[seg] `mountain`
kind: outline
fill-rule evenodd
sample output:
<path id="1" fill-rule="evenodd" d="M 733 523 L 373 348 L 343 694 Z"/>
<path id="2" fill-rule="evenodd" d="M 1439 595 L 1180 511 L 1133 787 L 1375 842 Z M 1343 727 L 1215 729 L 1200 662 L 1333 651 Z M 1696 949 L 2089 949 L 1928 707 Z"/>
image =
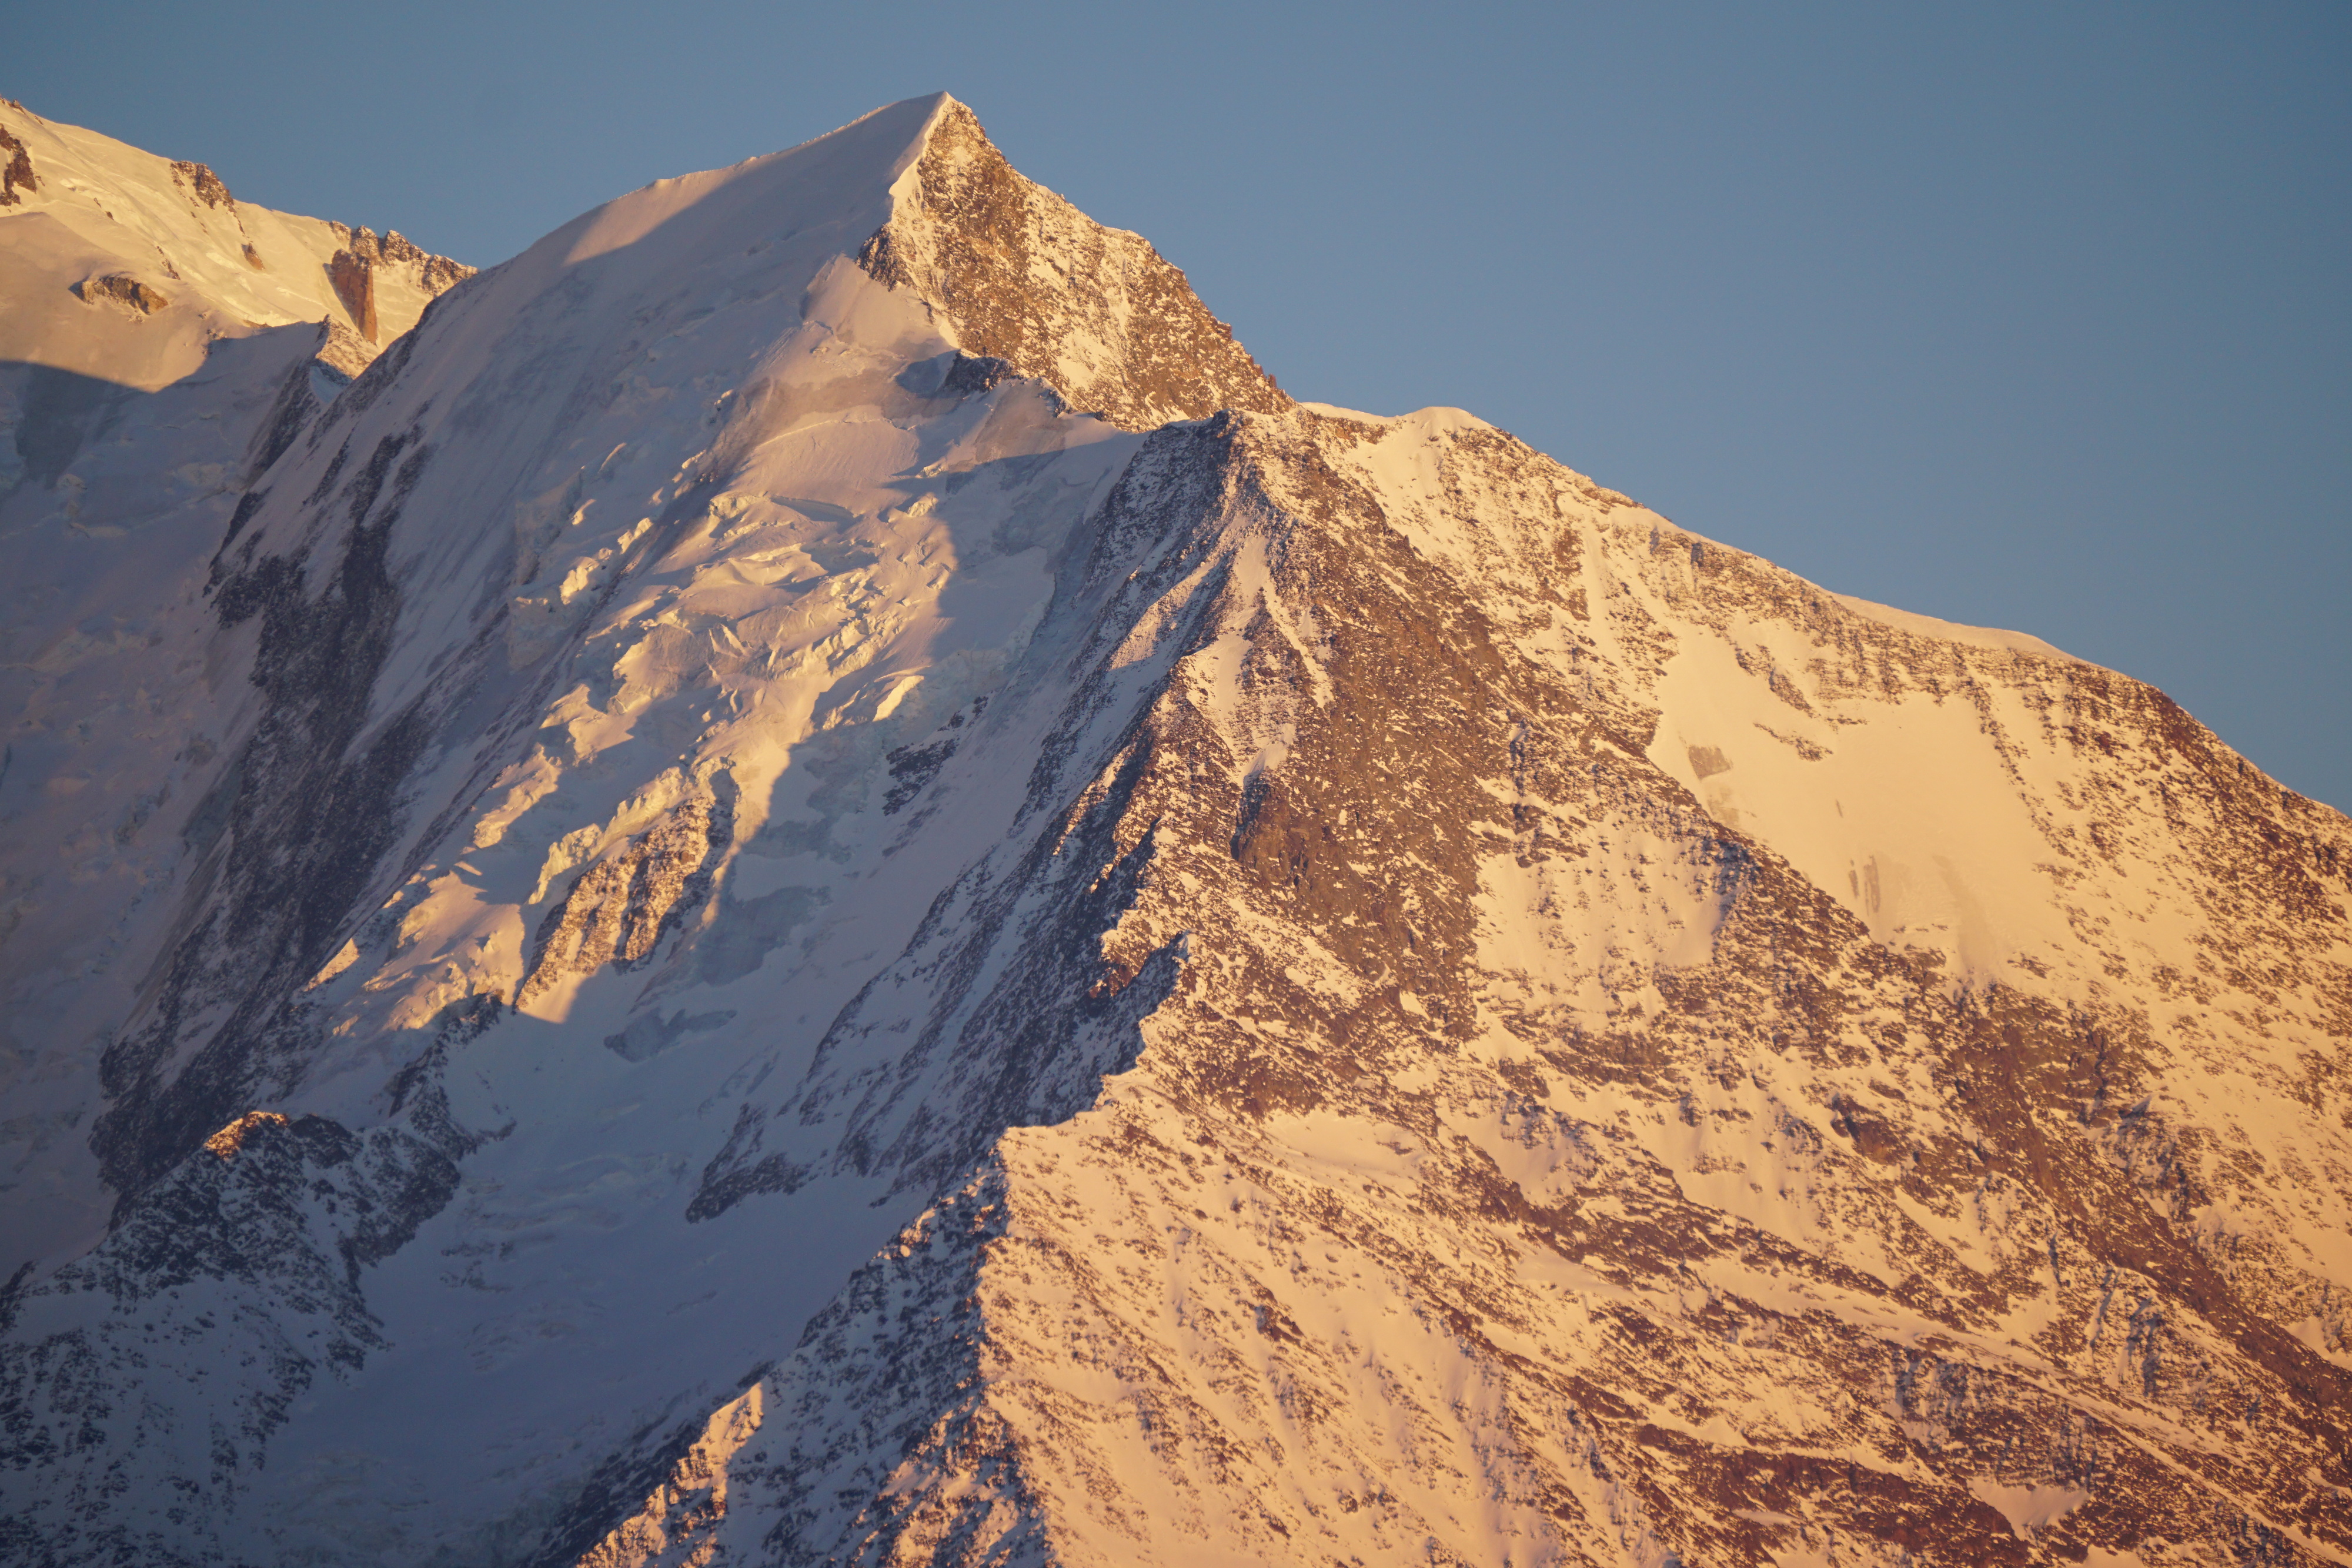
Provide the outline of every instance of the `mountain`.
<path id="1" fill-rule="evenodd" d="M 399 235 L 287 214 L 237 202 L 218 176 L 204 163 L 163 159 L 89 131 L 47 121 L 13 100 L 0 99 L 0 217 L 9 224 L 0 275 L 12 308 L 0 326 L 0 357 L 153 391 L 193 373 L 204 363 L 207 342 L 296 322 L 330 321 L 342 329 L 333 357 L 349 378 L 383 345 L 412 326 L 428 302 L 475 269 L 423 251 Z"/>
<path id="2" fill-rule="evenodd" d="M 0 768 L 0 931 L 8 988 L 1 1014 L 0 1189 L 18 1257 L 80 1250 L 103 1228 L 109 1202 L 86 1139 L 103 1094 L 93 1067 L 138 987 L 135 925 L 173 898 L 186 801 L 174 793 L 212 761 L 211 744 L 177 712 L 211 678 L 200 667 L 213 617 L 194 598 L 242 492 L 431 300 L 473 270 L 388 235 L 241 204 L 205 165 L 168 161 L 0 101 L 0 691 L 9 719 Z"/>
<path id="3" fill-rule="evenodd" d="M 69 1563 L 2325 1563 L 2352 1553 L 2345 1292 L 2352 1284 L 2352 824 L 2264 778 L 2156 690 L 2038 643 L 1847 600 L 1675 525 L 1454 409 L 1377 418 L 1285 395 L 1159 255 L 1013 172 L 966 108 L 943 95 L 895 105 L 793 151 L 633 192 L 436 298 L 349 383 L 273 402 L 240 338 L 150 396 L 242 460 L 119 512 L 135 553 L 68 512 L 109 446 L 17 479 L 0 526 L 94 586 L 12 609 L 21 697 L 6 774 L 11 1283 L 0 1310 L 0 1542 L 11 1562 Z"/>

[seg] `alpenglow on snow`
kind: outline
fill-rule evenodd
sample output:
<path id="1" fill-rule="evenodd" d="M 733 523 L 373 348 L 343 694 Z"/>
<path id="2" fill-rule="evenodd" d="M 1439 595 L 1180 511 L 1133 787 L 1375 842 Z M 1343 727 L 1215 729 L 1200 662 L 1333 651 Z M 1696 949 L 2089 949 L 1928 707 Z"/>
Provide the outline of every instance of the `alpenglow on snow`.
<path id="1" fill-rule="evenodd" d="M 2352 824 L 2269 780 L 2155 689 L 2017 633 L 1951 625 L 1840 596 L 1675 525 L 1456 409 L 1381 417 L 1291 399 L 1143 238 L 1103 227 L 1012 170 L 966 107 L 942 95 L 895 104 L 796 149 L 625 194 L 479 275 L 388 233 L 253 208 L 216 175 L 0 104 L 0 670 L 9 716 L 0 810 L 0 1562 L 32 1564 L 1458 1564 L 2330 1563 L 2352 1559 Z"/>

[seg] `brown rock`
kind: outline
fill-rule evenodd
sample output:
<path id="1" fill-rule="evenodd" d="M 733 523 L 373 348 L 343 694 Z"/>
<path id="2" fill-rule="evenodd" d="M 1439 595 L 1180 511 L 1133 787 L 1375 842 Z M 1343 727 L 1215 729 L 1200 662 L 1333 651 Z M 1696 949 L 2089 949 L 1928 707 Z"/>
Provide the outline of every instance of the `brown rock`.
<path id="1" fill-rule="evenodd" d="M 475 276 L 477 269 L 449 258 L 425 251 L 394 230 L 388 231 L 378 246 L 378 254 L 383 261 L 414 266 L 417 282 L 427 294 L 437 296 L 457 283 Z"/>
<path id="2" fill-rule="evenodd" d="M 626 968 L 646 960 L 660 939 L 708 897 L 712 857 L 731 841 L 731 810 L 725 802 L 701 799 L 688 801 L 615 855 L 583 871 L 544 917 L 535 941 L 531 967 L 517 996 L 524 1001 L 547 990 L 566 974 L 589 974 L 609 963 Z"/>
<path id="3" fill-rule="evenodd" d="M 20 191 L 37 191 L 38 184 L 27 150 L 5 126 L 0 126 L 0 156 L 5 156 L 5 162 L 0 162 L 0 207 L 20 204 L 23 199 Z"/>
<path id="4" fill-rule="evenodd" d="M 858 263 L 877 280 L 917 291 L 949 320 L 966 352 L 1004 360 L 1020 374 L 1045 380 L 1077 410 L 1096 413 L 1127 429 L 1147 429 L 1173 419 L 1202 418 L 1223 407 L 1275 413 L 1292 402 L 1194 295 L 1184 276 L 1140 236 L 1099 225 L 1056 194 L 1018 174 L 992 143 L 969 108 L 950 100 L 928 140 L 912 194 L 860 251 Z"/>
<path id="5" fill-rule="evenodd" d="M 77 293 L 87 303 L 96 303 L 102 300 L 121 306 L 143 316 L 166 308 L 170 302 L 167 297 L 149 285 L 127 274 L 111 274 L 86 280 L 77 287 Z"/>
<path id="6" fill-rule="evenodd" d="M 373 235 L 362 229 L 361 234 L 368 243 L 365 253 L 357 247 L 339 249 L 328 264 L 328 274 L 335 292 L 361 335 L 372 343 L 379 341 L 379 329 L 374 292 L 373 264 L 370 254 L 374 250 Z"/>
<path id="7" fill-rule="evenodd" d="M 189 188 L 193 201 L 206 206 L 235 208 L 235 200 L 226 184 L 205 163 L 175 160 L 171 165 L 174 184 Z"/>
<path id="8" fill-rule="evenodd" d="M 1871 1160 L 1884 1164 L 1900 1161 L 1907 1152 L 1900 1135 L 1889 1123 L 1849 1096 L 1837 1095 L 1831 1101 L 1832 1126 L 1852 1141 L 1857 1152 Z"/>
<path id="9" fill-rule="evenodd" d="M 328 224 L 342 246 L 329 268 L 335 278 L 338 296 L 371 341 L 380 341 L 373 312 L 373 269 L 383 266 L 408 268 L 413 280 L 427 296 L 436 296 L 475 274 L 478 269 L 423 249 L 394 230 L 380 238 L 365 225 L 355 229 L 331 220 Z M 366 300 L 364 309 L 354 300 Z M 352 278 L 347 293 L 346 277 Z"/>
<path id="10" fill-rule="evenodd" d="M 249 1135 L 261 1128 L 273 1126 L 283 1128 L 289 1120 L 283 1113 L 263 1111 L 254 1111 L 246 1113 L 224 1127 L 206 1141 L 205 1148 L 223 1160 L 233 1159 Z"/>

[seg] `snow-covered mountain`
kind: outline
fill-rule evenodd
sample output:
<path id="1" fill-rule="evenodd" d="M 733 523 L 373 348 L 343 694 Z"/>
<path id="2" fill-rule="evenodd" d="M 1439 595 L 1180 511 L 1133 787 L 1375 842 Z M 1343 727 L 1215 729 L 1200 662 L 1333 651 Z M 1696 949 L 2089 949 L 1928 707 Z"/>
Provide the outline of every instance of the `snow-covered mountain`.
<path id="1" fill-rule="evenodd" d="M 83 1249 L 105 1225 L 109 1203 L 87 1138 L 103 1101 L 95 1065 L 128 1012 L 157 940 L 140 927 L 177 896 L 189 786 L 213 765 L 215 737 L 184 709 L 222 675 L 203 666 L 215 617 L 201 597 L 205 567 L 247 487 L 428 302 L 472 270 L 388 235 L 240 204 L 205 165 L 163 159 L 0 100 L 0 702 L 7 716 L 0 772 L 1 1065 L 8 1087 L 0 1123 L 0 1192 L 16 1255 L 54 1259 Z"/>
<path id="2" fill-rule="evenodd" d="M 124 343 L 176 311 L 248 311 L 226 241 L 171 274 L 55 260 L 59 192 L 194 255 L 221 209 L 169 207 L 154 161 L 0 106 L 49 207 L 0 216 L 1 298 L 56 324 L 11 367 L 18 470 L 0 529 L 48 575 L 11 599 L 5 831 L 9 1292 L 0 1305 L 0 1552 L 51 1563 L 2322 1563 L 2351 1556 L 2352 824 L 2266 779 L 2155 690 L 2017 634 L 1953 626 L 1843 598 L 1674 525 L 1453 409 L 1384 419 L 1289 400 L 1156 253 L 1017 175 L 955 100 L 897 104 L 797 150 L 633 192 L 434 300 L 404 335 L 386 270 L 411 267 L 417 301 L 453 274 L 375 243 L 377 355 L 347 386 L 311 365 L 343 338 L 268 321 L 137 380 Z M 54 368 L 106 382 L 110 425 L 41 401 Z M 308 302 L 364 343 L 329 253 Z M 237 211 L 264 258 L 306 222 Z"/>

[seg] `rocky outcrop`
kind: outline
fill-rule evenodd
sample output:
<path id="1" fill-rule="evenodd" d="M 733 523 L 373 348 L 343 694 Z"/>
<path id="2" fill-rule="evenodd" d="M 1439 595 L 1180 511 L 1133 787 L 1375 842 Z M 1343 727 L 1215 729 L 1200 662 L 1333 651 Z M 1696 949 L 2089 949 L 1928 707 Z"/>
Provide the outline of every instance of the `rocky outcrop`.
<path id="1" fill-rule="evenodd" d="M 1289 401 L 1192 290 L 1183 275 L 1137 235 L 1106 228 L 1011 168 L 966 106 L 945 99 L 891 220 L 859 251 L 859 264 L 879 280 L 915 290 L 947 321 L 968 353 L 996 358 L 1055 387 L 1075 408 L 1139 431 L 1175 419 L 1201 418 L 1224 406 L 1271 413 Z"/>
<path id="2" fill-rule="evenodd" d="M 437 296 L 462 280 L 475 276 L 478 269 L 424 250 L 393 229 L 380 238 L 367 226 L 351 229 L 340 224 L 330 224 L 343 244 L 338 258 L 344 254 L 370 268 L 380 265 L 405 268 L 417 287 L 428 296 Z"/>
<path id="3" fill-rule="evenodd" d="M 234 209 L 236 203 L 227 187 L 209 167 L 202 163 L 184 161 L 175 161 L 170 165 L 173 182 L 188 190 L 192 201 L 206 207 Z"/>
<path id="4" fill-rule="evenodd" d="M 28 151 L 18 138 L 10 132 L 5 124 L 0 124 L 0 207 L 21 204 L 25 193 L 37 192 L 39 188 Z"/>
<path id="5" fill-rule="evenodd" d="M 713 1561 L 706 1542 L 727 1516 L 730 1499 L 729 1464 L 745 1441 L 762 1429 L 764 1385 L 755 1383 L 750 1390 L 715 1413 L 706 1427 L 662 1480 L 620 1526 L 576 1559 L 583 1568 L 632 1568 L 648 1562 L 699 1567 Z"/>
<path id="6" fill-rule="evenodd" d="M 562 898 L 548 910 L 535 936 L 530 966 L 517 996 L 518 1002 L 529 1002 L 571 976 L 589 975 L 609 964 L 625 968 L 646 960 L 659 941 L 707 900 L 715 867 L 731 841 L 731 809 L 727 801 L 696 798 L 667 812 L 660 822 L 573 879 Z"/>
<path id="7" fill-rule="evenodd" d="M 378 256 L 383 262 L 414 267 L 418 285 L 427 295 L 436 296 L 463 280 L 476 275 L 478 269 L 447 257 L 426 252 L 393 229 L 378 243 Z M 370 232 L 362 228 L 355 242 L 364 246 Z"/>
<path id="8" fill-rule="evenodd" d="M 327 264 L 327 273 L 335 293 L 360 337 L 373 345 L 379 339 L 373 277 L 374 260 L 351 248 L 338 250 Z"/>
<path id="9" fill-rule="evenodd" d="M 352 465 L 344 448 L 331 457 L 314 499 L 341 524 L 321 595 L 305 592 L 309 551 L 262 554 L 247 532 L 216 559 L 210 600 L 225 630 L 257 620 L 260 626 L 250 679 L 263 699 L 263 716 L 198 812 L 216 815 L 204 885 L 210 907 L 181 935 L 140 1021 L 109 1045 L 103 1065 L 112 1102 L 91 1137 L 117 1190 L 134 1195 L 167 1171 L 206 1136 L 301 1064 L 271 1058 L 302 1009 L 299 988 L 342 940 L 340 929 L 396 829 L 391 808 L 430 730 L 430 703 L 370 721 L 369 696 L 396 627 L 402 591 L 386 569 L 390 536 L 429 455 L 414 438 L 394 435 Z"/>
<path id="10" fill-rule="evenodd" d="M 360 337 L 372 344 L 380 342 L 376 279 L 379 269 L 396 267 L 427 297 L 436 297 L 476 273 L 476 269 L 421 249 L 394 230 L 380 239 L 364 225 L 353 231 L 337 223 L 331 225 L 344 243 L 328 261 L 327 271 L 333 291 Z"/>
<path id="11" fill-rule="evenodd" d="M 167 297 L 151 285 L 129 274 L 110 274 L 89 279 L 78 286 L 77 293 L 88 303 L 107 302 L 141 316 L 147 316 L 166 308 L 170 302 Z"/>
<path id="12" fill-rule="evenodd" d="M 75 1522 L 42 1536 L 20 1516 L 0 1523 L 0 1553 L 14 1562 L 193 1563 L 208 1561 L 198 1542 L 221 1522 L 223 1508 L 264 1469 L 269 1442 L 304 1395 L 347 1379 L 388 1343 L 362 1295 L 362 1270 L 403 1245 L 450 1199 L 468 1142 L 434 1103 L 429 1113 L 356 1134 L 328 1118 L 251 1111 L 220 1129 L 137 1208 L 100 1252 L 57 1273 L 16 1301 L 16 1334 L 0 1348 L 0 1406 L 10 1416 L 0 1440 L 0 1463 L 19 1473 L 48 1468 L 95 1443 L 156 1480 L 131 1488 L 116 1474 L 79 1472 L 53 1512 Z M 193 1373 L 209 1387 L 207 1418 L 194 1425 L 173 1419 L 173 1384 L 184 1374 L 153 1355 L 158 1343 L 206 1345 L 205 1364 Z"/>
<path id="13" fill-rule="evenodd" d="M 312 353 L 288 366 L 267 414 L 257 422 L 242 455 L 242 475 L 247 487 L 232 516 L 215 563 L 220 569 L 228 548 L 267 495 L 266 487 L 256 488 L 272 465 L 308 431 L 345 387 L 364 371 L 375 356 L 375 348 L 340 322 L 329 321 L 317 325 Z"/>
<path id="14" fill-rule="evenodd" d="M 310 361 L 346 384 L 364 372 L 375 357 L 373 347 L 340 323 L 330 321 L 320 324 L 320 344 Z"/>

